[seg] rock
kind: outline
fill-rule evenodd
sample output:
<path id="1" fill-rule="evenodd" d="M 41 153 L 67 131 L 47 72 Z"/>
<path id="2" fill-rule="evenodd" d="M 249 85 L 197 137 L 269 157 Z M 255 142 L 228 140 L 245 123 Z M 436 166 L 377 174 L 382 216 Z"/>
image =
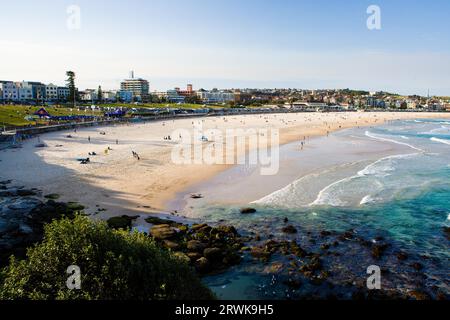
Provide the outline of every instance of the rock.
<path id="1" fill-rule="evenodd" d="M 320 271 L 322 268 L 322 263 L 320 259 L 321 258 L 315 257 L 311 259 L 311 261 L 307 264 L 305 265 L 300 268 L 300 271 L 309 275 L 314 272 L 316 271 Z"/>
<path id="2" fill-rule="evenodd" d="M 37 193 L 31 190 L 26 190 L 22 189 L 24 190 L 19 189 L 18 191 L 17 189 L 17 195 L 20 196 L 35 196 L 36 194 Z"/>
<path id="3" fill-rule="evenodd" d="M 183 262 L 187 264 L 189 264 L 190 263 L 190 259 L 187 255 L 182 252 L 176 252 L 175 251 L 174 256 Z"/>
<path id="4" fill-rule="evenodd" d="M 303 258 L 307 256 L 307 252 L 303 249 L 294 241 L 290 243 L 290 249 L 292 253 L 298 257 Z"/>
<path id="5" fill-rule="evenodd" d="M 297 233 L 297 229 L 293 226 L 292 225 L 288 225 L 288 226 L 282 228 L 282 232 L 289 234 L 295 234 Z"/>
<path id="6" fill-rule="evenodd" d="M 408 293 L 408 295 L 416 300 L 429 300 L 431 299 L 429 295 L 426 293 L 422 291 L 417 290 L 413 290 Z"/>
<path id="7" fill-rule="evenodd" d="M 418 271 L 422 270 L 423 269 L 423 265 L 420 263 L 416 262 L 412 264 L 411 263 L 411 267 Z"/>
<path id="8" fill-rule="evenodd" d="M 232 226 L 219 226 L 215 229 L 220 233 L 224 233 L 222 234 L 237 236 L 238 234 L 237 230 Z"/>
<path id="9" fill-rule="evenodd" d="M 446 227 L 443 227 L 444 234 L 446 235 L 447 240 L 450 240 L 450 227 L 444 226 Z"/>
<path id="10" fill-rule="evenodd" d="M 33 198 L 18 198 L 20 199 L 15 199 L 12 203 L 7 206 L 9 209 L 14 210 L 23 211 L 27 213 L 34 209 L 37 206 L 42 203 L 40 200 Z"/>
<path id="11" fill-rule="evenodd" d="M 195 224 L 190 228 L 194 231 L 195 231 L 199 230 L 204 227 L 206 227 L 209 225 L 205 224 Z"/>
<path id="12" fill-rule="evenodd" d="M 322 237 L 326 237 L 331 235 L 331 232 L 330 231 L 322 230 L 320 233 L 320 234 Z"/>
<path id="13" fill-rule="evenodd" d="M 261 260 L 266 261 L 270 258 L 271 254 L 271 253 L 266 251 L 264 248 L 258 247 L 252 247 L 251 252 L 250 252 L 253 257 Z"/>
<path id="14" fill-rule="evenodd" d="M 257 212 L 257 210 L 253 208 L 241 208 L 240 211 L 241 214 L 252 214 Z"/>
<path id="15" fill-rule="evenodd" d="M 178 249 L 181 246 L 177 243 L 169 240 L 164 240 L 163 243 L 164 246 L 169 249 L 174 250 Z"/>
<path id="16" fill-rule="evenodd" d="M 55 200 L 59 199 L 60 195 L 58 194 L 47 194 L 49 195 L 45 195 L 44 198 L 48 199 Z"/>
<path id="17" fill-rule="evenodd" d="M 283 269 L 283 263 L 281 262 L 274 262 L 276 263 L 271 263 L 270 265 L 265 267 L 263 272 L 267 274 L 276 274 L 280 273 Z"/>
<path id="18" fill-rule="evenodd" d="M 389 244 L 377 244 L 375 245 L 374 245 L 371 252 L 373 258 L 374 257 L 376 259 L 380 259 L 382 256 L 384 252 L 389 246 Z"/>
<path id="19" fill-rule="evenodd" d="M 187 248 L 189 251 L 198 252 L 203 252 L 203 251 L 206 247 L 207 246 L 203 243 L 197 240 L 191 240 L 187 242 Z"/>
<path id="20" fill-rule="evenodd" d="M 173 226 L 178 225 L 177 223 L 171 220 L 163 219 L 156 217 L 149 217 L 145 218 L 145 220 L 146 222 L 151 224 L 154 225 L 160 225 L 165 224 Z"/>
<path id="21" fill-rule="evenodd" d="M 223 258 L 222 263 L 225 265 L 230 266 L 239 264 L 241 260 L 241 256 L 239 254 L 235 253 L 229 253 Z"/>
<path id="22" fill-rule="evenodd" d="M 222 260 L 223 256 L 223 253 L 221 249 L 215 247 L 213 248 L 208 248 L 204 249 L 203 254 L 209 261 L 218 261 Z"/>
<path id="23" fill-rule="evenodd" d="M 397 255 L 396 254 L 398 260 L 403 261 L 408 259 L 408 255 L 406 253 L 402 252 L 398 252 Z"/>
<path id="24" fill-rule="evenodd" d="M 210 263 L 207 258 L 203 257 L 202 257 L 195 261 L 194 265 L 198 273 L 205 273 L 209 272 L 210 268 Z"/>
<path id="25" fill-rule="evenodd" d="M 69 202 L 67 203 L 67 207 L 69 210 L 76 211 L 80 211 L 84 210 L 85 207 L 82 205 L 76 202 Z"/>
<path id="26" fill-rule="evenodd" d="M 136 217 L 126 216 L 128 215 L 122 215 L 124 216 L 120 216 L 109 218 L 107 221 L 107 223 L 110 228 L 117 229 L 130 229 L 132 224 L 132 221 L 136 219 Z"/>
<path id="27" fill-rule="evenodd" d="M 343 241 L 348 240 L 350 240 L 354 238 L 354 230 L 352 229 L 350 229 L 339 236 L 339 240 Z"/>
<path id="28" fill-rule="evenodd" d="M 203 227 L 199 228 L 196 229 L 196 232 L 206 234 L 210 233 L 213 228 L 211 226 L 205 225 Z"/>
<path id="29" fill-rule="evenodd" d="M 188 252 L 187 255 L 190 259 L 193 263 L 194 262 L 201 258 L 203 256 L 200 253 L 196 252 Z"/>
<path id="30" fill-rule="evenodd" d="M 160 240 L 164 240 L 173 238 L 176 234 L 176 232 L 174 228 L 169 225 L 165 224 L 163 225 L 158 225 L 154 226 L 150 229 L 150 233 L 153 238 Z"/>

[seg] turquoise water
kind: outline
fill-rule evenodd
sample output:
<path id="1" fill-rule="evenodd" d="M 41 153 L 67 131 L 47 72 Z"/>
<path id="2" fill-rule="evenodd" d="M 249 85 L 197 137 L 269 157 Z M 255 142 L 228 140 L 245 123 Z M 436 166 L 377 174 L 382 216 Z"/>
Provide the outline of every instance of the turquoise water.
<path id="1" fill-rule="evenodd" d="M 267 299 L 306 298 L 310 297 L 325 298 L 330 294 L 336 295 L 340 298 L 350 298 L 356 283 L 364 283 L 367 265 L 376 264 L 386 271 L 382 288 L 402 291 L 421 290 L 433 297 L 439 292 L 449 295 L 449 243 L 443 228 L 450 226 L 450 120 L 412 120 L 393 122 L 380 127 L 345 130 L 335 134 L 341 138 L 356 137 L 368 143 L 383 142 L 400 147 L 402 151 L 376 160 L 369 160 L 328 168 L 309 177 L 302 177 L 285 188 L 266 196 L 253 204 L 259 210 L 256 215 L 242 216 L 236 206 L 217 206 L 204 208 L 202 218 L 210 222 L 226 221 L 236 226 L 242 234 L 252 236 L 258 234 L 262 240 L 251 240 L 249 245 L 260 245 L 269 239 L 297 241 L 305 249 L 322 255 L 325 267 L 331 274 L 325 285 L 313 285 L 301 277 L 302 288 L 293 290 L 282 284 L 287 277 L 292 277 L 296 270 L 288 265 L 291 260 L 276 253 L 266 264 L 256 261 L 248 254 L 244 254 L 244 263 L 223 274 L 204 279 L 221 298 Z M 320 250 L 325 241 L 319 236 L 322 230 L 332 231 L 336 235 L 350 229 L 354 232 L 359 241 L 342 241 L 332 254 Z M 374 243 L 379 239 L 390 245 L 382 259 L 374 259 L 366 247 L 360 245 L 366 241 Z M 313 182 L 325 186 L 308 201 L 302 199 Z M 294 235 L 287 235 L 280 232 L 285 218 L 300 231 Z M 395 256 L 400 251 L 408 254 L 407 261 L 399 261 Z M 420 263 L 423 268 L 419 271 L 410 266 L 414 263 Z M 282 263 L 280 270 L 273 270 L 272 265 Z"/>

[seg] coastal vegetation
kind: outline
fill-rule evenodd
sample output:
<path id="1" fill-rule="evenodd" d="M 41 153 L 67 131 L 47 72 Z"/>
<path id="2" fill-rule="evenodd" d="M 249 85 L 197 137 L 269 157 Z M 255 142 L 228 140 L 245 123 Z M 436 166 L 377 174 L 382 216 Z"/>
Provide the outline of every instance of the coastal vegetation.
<path id="1" fill-rule="evenodd" d="M 95 222 L 78 214 L 74 219 L 64 218 L 53 222 L 45 226 L 44 241 L 28 249 L 26 260 L 11 258 L 10 263 L 3 271 L 0 289 L 0 299 L 13 299 L 52 300 L 56 299 L 109 300 L 129 299 L 135 300 L 188 299 L 213 299 L 213 294 L 202 283 L 190 267 L 176 255 L 158 246 L 154 240 L 142 233 L 111 229 L 105 222 Z M 74 265 L 79 266 L 81 273 L 81 290 L 69 290 L 66 283 L 68 278 L 67 267 Z"/>

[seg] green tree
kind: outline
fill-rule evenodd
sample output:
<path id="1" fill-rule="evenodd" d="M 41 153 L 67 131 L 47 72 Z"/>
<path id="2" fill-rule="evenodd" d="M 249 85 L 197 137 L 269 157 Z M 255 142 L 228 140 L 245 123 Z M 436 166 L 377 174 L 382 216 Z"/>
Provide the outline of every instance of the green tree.
<path id="1" fill-rule="evenodd" d="M 142 233 L 110 229 L 105 222 L 95 222 L 86 217 L 76 216 L 74 220 L 66 219 L 55 221 L 45 226 L 45 234 L 43 242 L 27 250 L 27 260 L 11 259 L 9 266 L 4 269 L 0 278 L 0 299 L 41 300 L 149 300 L 210 299 L 214 298 L 211 292 L 201 282 L 188 265 L 174 254 L 158 247 L 152 239 Z M 79 266 L 81 273 L 81 290 L 71 290 L 67 288 L 67 268 L 73 265 Z"/>
<path id="2" fill-rule="evenodd" d="M 69 89 L 69 94 L 68 101 L 72 102 L 74 108 L 76 105 L 76 96 L 75 77 L 75 73 L 72 71 L 67 71 L 66 74 L 67 77 L 66 84 Z"/>

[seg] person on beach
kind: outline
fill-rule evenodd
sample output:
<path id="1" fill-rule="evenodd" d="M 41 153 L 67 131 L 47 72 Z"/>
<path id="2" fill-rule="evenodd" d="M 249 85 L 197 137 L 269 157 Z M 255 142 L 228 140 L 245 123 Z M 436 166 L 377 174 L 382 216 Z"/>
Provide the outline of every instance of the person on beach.
<path id="1" fill-rule="evenodd" d="M 88 136 L 88 142 L 91 142 L 91 138 L 92 137 Z"/>

